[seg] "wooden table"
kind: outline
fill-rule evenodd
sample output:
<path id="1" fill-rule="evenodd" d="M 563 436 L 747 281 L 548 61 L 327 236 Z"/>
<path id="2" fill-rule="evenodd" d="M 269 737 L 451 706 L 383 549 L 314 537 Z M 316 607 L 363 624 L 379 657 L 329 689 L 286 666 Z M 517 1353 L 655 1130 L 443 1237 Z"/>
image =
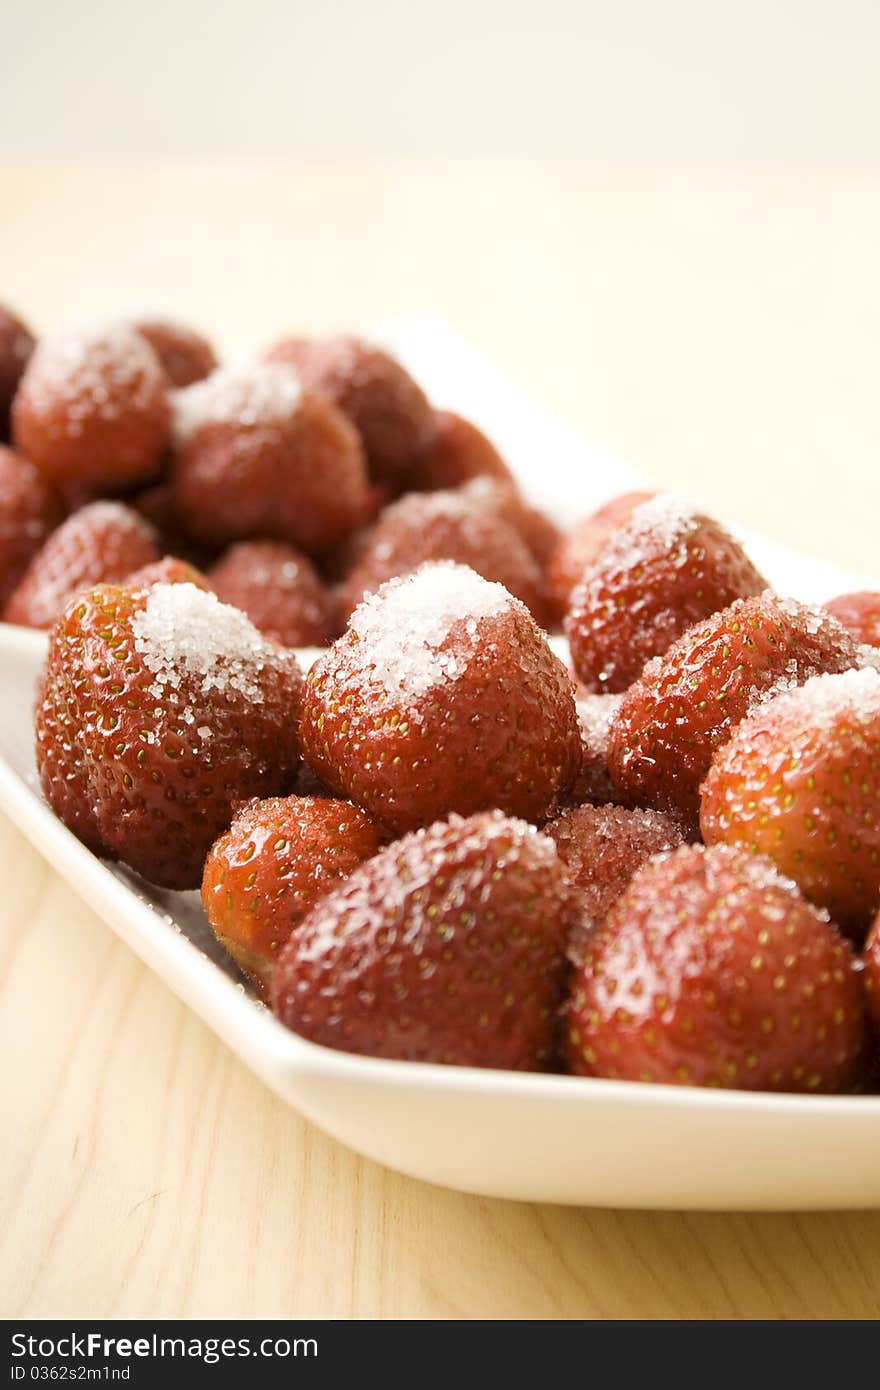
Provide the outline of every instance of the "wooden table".
<path id="1" fill-rule="evenodd" d="M 504 164 L 430 168 L 319 166 L 8 171 L 0 177 L 0 293 L 42 328 L 133 307 L 171 308 L 232 345 L 259 344 L 284 331 L 362 325 L 412 308 L 444 314 L 538 400 L 665 483 L 696 493 L 725 514 L 877 576 L 880 337 L 880 179 L 856 174 L 624 173 Z M 299 1119 L 264 1089 L 132 955 L 7 823 L 0 826 L 3 1100 L 0 1310 L 4 1316 L 654 1317 L 843 1317 L 880 1315 L 880 1214 L 692 1215 L 607 1212 L 505 1204 L 430 1188 L 364 1162 Z"/>

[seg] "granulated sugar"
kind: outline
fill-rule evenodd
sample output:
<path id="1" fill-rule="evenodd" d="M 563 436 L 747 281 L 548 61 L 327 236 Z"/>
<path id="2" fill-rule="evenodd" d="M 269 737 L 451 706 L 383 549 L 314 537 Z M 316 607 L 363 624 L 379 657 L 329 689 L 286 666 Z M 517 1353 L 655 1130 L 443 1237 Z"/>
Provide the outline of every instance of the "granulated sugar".
<path id="1" fill-rule="evenodd" d="M 241 367 L 219 369 L 202 381 L 175 393 L 172 399 L 174 436 L 178 443 L 185 443 L 195 431 L 207 424 L 222 423 L 238 425 L 243 428 L 270 427 L 286 423 L 298 407 L 302 393 L 301 383 L 290 367 L 273 363 L 256 363 Z"/>
<path id="2" fill-rule="evenodd" d="M 159 699 L 173 697 L 185 680 L 188 694 L 194 677 L 198 681 L 201 691 L 237 694 L 256 704 L 263 700 L 259 676 L 263 663 L 277 654 L 243 613 L 219 601 L 215 595 L 188 583 L 154 585 L 143 609 L 136 613 L 132 621 L 135 647 L 156 679 L 149 692 Z"/>

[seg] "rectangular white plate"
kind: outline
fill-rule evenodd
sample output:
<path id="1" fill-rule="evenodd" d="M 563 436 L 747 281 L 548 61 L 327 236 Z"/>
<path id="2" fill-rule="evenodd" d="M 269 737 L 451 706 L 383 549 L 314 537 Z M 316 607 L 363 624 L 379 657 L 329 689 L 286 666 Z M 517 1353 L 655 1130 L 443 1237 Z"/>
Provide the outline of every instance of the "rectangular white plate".
<path id="1" fill-rule="evenodd" d="M 362 1154 L 419 1178 L 467 1191 L 507 1198 L 607 1206 L 691 1209 L 800 1209 L 880 1205 L 880 1098 L 771 1096 L 377 1061 L 317 1047 L 286 1031 L 250 996 L 209 931 L 195 894 L 163 893 L 94 857 L 56 820 L 37 792 L 32 749 L 33 687 L 45 654 L 44 636 L 0 624 L 0 806 L 85 899 L 258 1076 L 312 1121 Z M 468 414 L 489 432 L 529 491 L 565 522 L 643 479 L 555 424 L 526 402 L 441 322 L 411 319 L 386 325 L 379 336 L 410 366 L 437 402 Z M 749 550 L 779 589 L 811 600 L 876 583 L 751 537 Z"/>

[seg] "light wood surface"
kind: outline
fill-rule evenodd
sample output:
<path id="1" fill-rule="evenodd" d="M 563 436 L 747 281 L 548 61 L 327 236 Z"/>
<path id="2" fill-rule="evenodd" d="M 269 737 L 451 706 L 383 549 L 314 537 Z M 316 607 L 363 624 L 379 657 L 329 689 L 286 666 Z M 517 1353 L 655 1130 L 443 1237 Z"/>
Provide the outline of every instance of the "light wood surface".
<path id="1" fill-rule="evenodd" d="M 729 517 L 878 576 L 877 509 L 880 179 L 855 173 L 594 172 L 507 164 L 428 168 L 312 166 L 136 170 L 16 170 L 0 175 L 0 294 L 44 329 L 134 306 L 167 308 L 202 325 L 226 345 L 259 344 L 287 330 L 358 326 L 406 309 L 442 313 L 535 398 L 665 483 L 689 490 Z M 0 1315 L 10 1316 L 624 1317 L 848 1317 L 880 1315 L 880 1213 L 733 1216 L 604 1212 L 509 1204 L 433 1189 L 364 1162 L 302 1121 L 266 1091 L 109 932 L 7 821 L 0 826 L 0 1040 L 3 1131 L 0 1171 Z"/>

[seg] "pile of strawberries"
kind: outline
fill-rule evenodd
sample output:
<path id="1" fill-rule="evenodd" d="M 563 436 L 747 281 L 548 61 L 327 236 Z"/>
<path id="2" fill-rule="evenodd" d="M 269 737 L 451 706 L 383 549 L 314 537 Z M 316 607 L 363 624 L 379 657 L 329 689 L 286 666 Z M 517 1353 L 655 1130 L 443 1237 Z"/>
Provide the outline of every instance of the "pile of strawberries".
<path id="1" fill-rule="evenodd" d="M 501 456 L 473 423 L 434 408 L 401 364 L 359 339 L 285 339 L 245 366 L 223 368 L 201 334 L 162 319 L 122 321 L 37 342 L 18 317 L 0 309 L 0 538 L 0 603 L 6 621 L 50 629 L 36 712 L 37 762 L 45 798 L 84 843 L 169 889 L 199 887 L 216 936 L 285 1024 L 317 1043 L 382 1057 L 673 1083 L 790 1091 L 871 1090 L 880 1052 L 880 595 L 843 595 L 819 609 L 773 593 L 734 537 L 697 509 L 669 495 L 625 494 L 562 533 L 523 498 Z M 562 623 L 572 670 L 547 635 Z M 298 647 L 323 648 L 303 671 Z"/>

